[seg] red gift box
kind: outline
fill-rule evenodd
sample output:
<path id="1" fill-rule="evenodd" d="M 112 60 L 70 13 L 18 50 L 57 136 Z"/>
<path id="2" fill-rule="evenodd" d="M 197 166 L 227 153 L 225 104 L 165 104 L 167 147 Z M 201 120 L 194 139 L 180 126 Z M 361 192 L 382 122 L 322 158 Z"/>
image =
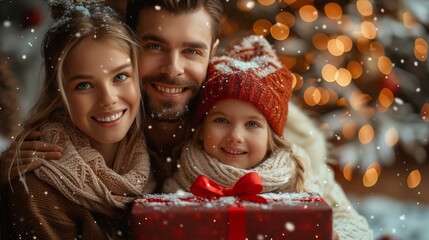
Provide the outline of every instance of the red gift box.
<path id="1" fill-rule="evenodd" d="M 258 194 L 267 200 L 267 204 L 245 201 L 238 197 L 231 196 L 223 197 L 198 197 L 188 193 L 179 193 L 175 194 L 151 194 L 135 200 L 131 209 L 130 229 L 132 239 L 217 239 L 258 239 L 332 239 L 332 210 L 323 198 L 314 193 L 269 193 Z"/>

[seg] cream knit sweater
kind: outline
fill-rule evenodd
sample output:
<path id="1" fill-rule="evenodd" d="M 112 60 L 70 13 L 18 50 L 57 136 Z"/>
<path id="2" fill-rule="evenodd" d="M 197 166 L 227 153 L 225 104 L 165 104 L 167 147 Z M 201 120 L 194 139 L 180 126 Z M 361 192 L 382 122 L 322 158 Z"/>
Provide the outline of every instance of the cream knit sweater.
<path id="1" fill-rule="evenodd" d="M 89 139 L 81 132 L 68 124 L 52 123 L 52 122 L 43 125 L 40 129 L 41 133 L 41 141 L 61 145 L 64 150 L 63 155 L 60 160 L 44 161 L 41 167 L 35 170 L 35 173 L 39 179 L 51 185 L 57 189 L 67 198 L 73 202 L 93 211 L 111 216 L 113 216 L 119 211 L 125 209 L 127 204 L 131 203 L 136 197 L 153 191 L 155 183 L 151 173 L 149 157 L 144 137 L 138 138 L 130 150 L 127 137 L 122 141 L 119 146 L 112 169 L 107 166 L 103 158 L 99 152 L 90 146 Z"/>

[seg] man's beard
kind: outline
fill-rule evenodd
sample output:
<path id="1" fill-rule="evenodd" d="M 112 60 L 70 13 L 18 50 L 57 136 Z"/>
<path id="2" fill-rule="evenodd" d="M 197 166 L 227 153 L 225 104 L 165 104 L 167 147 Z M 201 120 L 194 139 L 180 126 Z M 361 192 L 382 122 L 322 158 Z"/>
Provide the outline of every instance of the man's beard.
<path id="1" fill-rule="evenodd" d="M 160 107 L 154 106 L 149 99 L 149 98 L 145 92 L 143 91 L 144 102 L 145 108 L 145 113 L 155 120 L 161 122 L 175 123 L 181 121 L 186 116 L 189 111 L 188 103 L 182 108 L 178 110 L 176 109 L 176 105 L 174 101 L 170 100 L 164 101 L 162 102 Z"/>
<path id="2" fill-rule="evenodd" d="M 174 100 L 164 100 L 159 104 L 155 104 L 150 100 L 150 96 L 143 90 L 142 92 L 144 103 L 145 109 L 145 113 L 155 120 L 160 122 L 164 122 L 175 123 L 180 121 L 188 114 L 189 110 L 189 102 L 186 102 L 181 108 Z M 146 76 L 141 80 L 146 84 L 151 84 L 152 82 L 159 81 L 163 83 L 185 87 L 189 90 L 193 90 L 194 92 L 198 92 L 200 86 L 192 81 L 181 78 L 172 79 L 165 76 Z"/>

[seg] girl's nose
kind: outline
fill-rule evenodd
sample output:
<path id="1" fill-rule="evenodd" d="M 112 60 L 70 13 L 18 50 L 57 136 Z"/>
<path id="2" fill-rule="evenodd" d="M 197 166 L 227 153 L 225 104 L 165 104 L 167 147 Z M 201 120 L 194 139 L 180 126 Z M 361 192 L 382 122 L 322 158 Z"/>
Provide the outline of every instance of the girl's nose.
<path id="1" fill-rule="evenodd" d="M 243 142 L 243 135 L 241 129 L 238 127 L 233 127 L 229 133 L 228 136 L 228 141 L 240 143 Z"/>

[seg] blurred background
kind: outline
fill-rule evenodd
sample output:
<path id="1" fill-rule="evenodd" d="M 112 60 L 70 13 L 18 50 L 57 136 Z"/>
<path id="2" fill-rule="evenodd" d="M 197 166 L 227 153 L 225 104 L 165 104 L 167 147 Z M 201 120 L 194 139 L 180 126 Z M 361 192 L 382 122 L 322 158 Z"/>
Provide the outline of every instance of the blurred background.
<path id="1" fill-rule="evenodd" d="M 374 232 L 375 239 L 429 239 L 429 211 L 429 68 L 428 61 L 429 21 L 429 1 L 424 0 L 246 0 L 222 0 L 226 9 L 222 24 L 220 54 L 244 36 L 251 34 L 263 35 L 273 44 L 281 60 L 295 75 L 293 100 L 312 116 L 322 131 L 326 133 L 331 148 L 329 160 L 336 172 L 336 178 L 343 187 L 356 209 L 365 216 Z M 6 147 L 16 133 L 21 119 L 37 97 L 40 86 L 41 68 L 40 44 L 43 35 L 51 23 L 47 0 L 0 0 L 0 151 Z M 126 0 L 114 1 L 105 1 L 123 14 Z"/>

